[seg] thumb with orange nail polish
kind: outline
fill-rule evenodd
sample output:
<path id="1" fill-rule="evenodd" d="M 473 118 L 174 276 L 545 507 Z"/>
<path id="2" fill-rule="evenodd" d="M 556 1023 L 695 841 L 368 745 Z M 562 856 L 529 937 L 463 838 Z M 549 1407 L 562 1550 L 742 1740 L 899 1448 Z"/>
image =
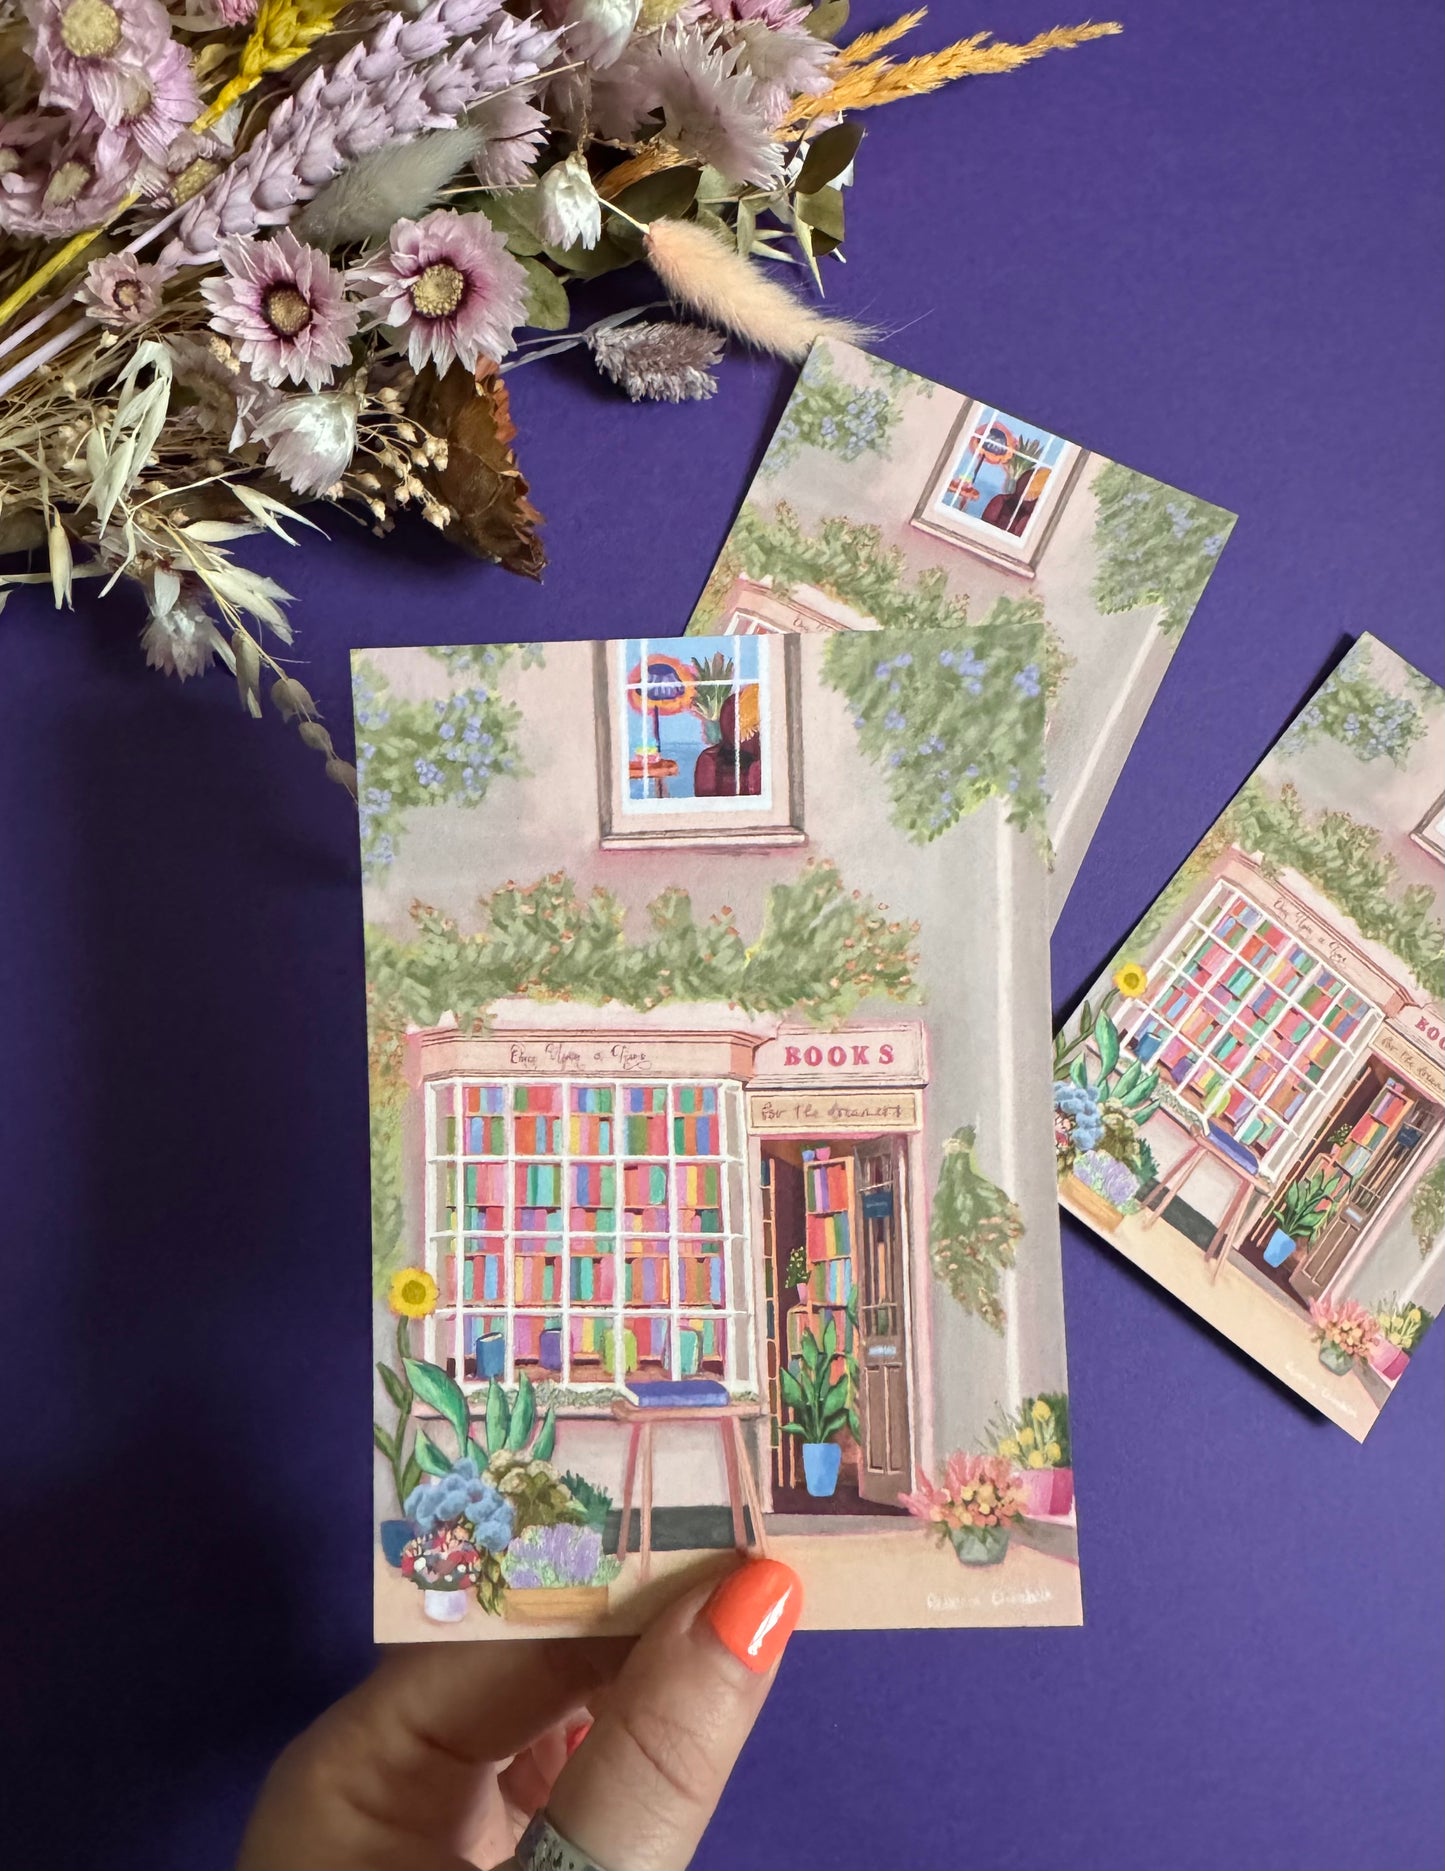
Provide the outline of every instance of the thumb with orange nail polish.
<path id="1" fill-rule="evenodd" d="M 666 1611 L 641 1638 L 598 1708 L 593 1726 L 560 1773 L 547 1807 L 551 1824 L 596 1865 L 624 1871 L 678 1871 L 687 1865 L 726 1785 L 727 1778 L 767 1696 L 772 1676 L 802 1611 L 802 1584 L 796 1572 L 778 1560 L 759 1558 L 741 1563 L 710 1591 L 692 1592 Z"/>

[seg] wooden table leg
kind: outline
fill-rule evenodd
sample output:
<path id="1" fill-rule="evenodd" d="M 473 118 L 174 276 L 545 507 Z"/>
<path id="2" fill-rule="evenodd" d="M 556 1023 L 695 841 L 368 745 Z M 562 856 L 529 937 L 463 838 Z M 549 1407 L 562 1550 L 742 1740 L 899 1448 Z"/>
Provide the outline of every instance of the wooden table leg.
<path id="1" fill-rule="evenodd" d="M 617 1555 L 620 1563 L 627 1558 L 630 1539 L 630 1522 L 641 1432 L 641 1424 L 633 1424 L 630 1430 L 624 1478 L 622 1516 Z"/>
<path id="2" fill-rule="evenodd" d="M 644 1580 L 649 1576 L 651 1552 L 653 1483 L 653 1423 L 642 1424 L 641 1465 L 642 1469 L 639 1554 L 640 1562 L 640 1575 Z"/>
<path id="3" fill-rule="evenodd" d="M 1210 1262 L 1210 1283 L 1217 1282 L 1220 1270 L 1228 1256 L 1231 1245 L 1231 1237 L 1236 1219 L 1252 1192 L 1251 1184 L 1242 1184 L 1231 1199 L 1211 1240 L 1207 1257 Z"/>
<path id="4" fill-rule="evenodd" d="M 734 1545 L 740 1551 L 748 1550 L 742 1500 L 738 1450 L 735 1438 L 737 1426 L 736 1419 L 722 1418 L 718 1422 L 730 1504 Z"/>
<path id="5" fill-rule="evenodd" d="M 1173 1199 L 1179 1196 L 1204 1153 L 1203 1145 L 1196 1143 L 1188 1148 L 1182 1157 L 1160 1180 L 1160 1187 L 1140 1206 L 1139 1227 L 1146 1230 L 1156 1224 Z"/>
<path id="6" fill-rule="evenodd" d="M 741 1421 L 733 1417 L 731 1425 L 736 1461 L 740 1469 L 744 1494 L 751 1510 L 753 1529 L 753 1546 L 765 1558 L 768 1553 L 767 1537 L 764 1525 L 761 1499 L 748 1451 L 745 1433 Z"/>

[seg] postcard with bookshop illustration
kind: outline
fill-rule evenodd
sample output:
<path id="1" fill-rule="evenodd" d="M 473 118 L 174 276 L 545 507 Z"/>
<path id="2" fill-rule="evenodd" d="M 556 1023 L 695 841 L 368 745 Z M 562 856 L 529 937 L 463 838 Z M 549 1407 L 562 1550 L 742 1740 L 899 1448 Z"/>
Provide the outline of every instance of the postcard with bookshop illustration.
<path id="1" fill-rule="evenodd" d="M 1149 910 L 1055 1043 L 1055 1135 L 1061 1199 L 1071 1211 L 1333 1421 L 1363 1441 L 1445 1299 L 1445 690 L 1365 635 L 1318 690 Z"/>
<path id="2" fill-rule="evenodd" d="M 1042 630 L 1026 615 L 996 628 L 368 651 L 354 656 L 369 1001 L 376 1346 L 375 1634 L 384 1641 L 636 1630 L 665 1593 L 716 1570 L 735 1549 L 781 1553 L 804 1577 L 806 1626 L 1069 1625 L 1081 1619 L 1050 1104 Z"/>
<path id="3" fill-rule="evenodd" d="M 1101 456 L 1016 413 L 938 385 L 845 344 L 816 342 L 687 628 L 701 634 L 816 632 L 1002 623 L 1031 616 L 1044 628 L 1054 912 L 1061 907 L 1142 721 L 1235 522 L 1232 514 Z"/>

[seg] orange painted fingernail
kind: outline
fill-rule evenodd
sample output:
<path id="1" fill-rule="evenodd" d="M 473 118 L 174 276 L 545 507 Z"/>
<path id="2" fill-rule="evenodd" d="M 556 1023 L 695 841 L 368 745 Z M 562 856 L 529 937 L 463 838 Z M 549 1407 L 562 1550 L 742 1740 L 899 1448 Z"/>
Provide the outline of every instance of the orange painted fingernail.
<path id="1" fill-rule="evenodd" d="M 779 1658 L 799 1618 L 802 1604 L 802 1581 L 792 1569 L 776 1559 L 749 1560 L 721 1582 L 703 1607 L 703 1616 L 726 1648 L 752 1671 L 761 1674 L 770 1670 Z"/>

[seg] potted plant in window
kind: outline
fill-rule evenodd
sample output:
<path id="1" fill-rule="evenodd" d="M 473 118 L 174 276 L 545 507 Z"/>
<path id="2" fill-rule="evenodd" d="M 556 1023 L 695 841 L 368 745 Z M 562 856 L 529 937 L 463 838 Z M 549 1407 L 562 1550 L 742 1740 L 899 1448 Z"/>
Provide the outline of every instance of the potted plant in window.
<path id="1" fill-rule="evenodd" d="M 1388 1381 L 1397 1382 L 1408 1365 L 1410 1358 L 1433 1322 L 1433 1315 L 1414 1301 L 1402 1306 L 1392 1297 L 1382 1303 L 1376 1314 L 1381 1333 L 1380 1340 L 1370 1355 L 1371 1366 Z"/>
<path id="2" fill-rule="evenodd" d="M 1062 1393 L 1048 1393 L 1024 1399 L 1015 1414 L 1002 1416 L 990 1429 L 993 1451 L 1014 1466 L 1024 1514 L 1045 1517 L 1066 1515 L 1072 1509 L 1074 1496 L 1067 1396 Z"/>
<path id="3" fill-rule="evenodd" d="M 1346 1376 L 1357 1363 L 1368 1362 L 1382 1336 L 1378 1322 L 1373 1314 L 1354 1299 L 1334 1300 L 1323 1298 L 1311 1302 L 1310 1312 L 1314 1327 L 1314 1335 L 1319 1342 L 1319 1361 L 1335 1375 Z"/>
<path id="4" fill-rule="evenodd" d="M 799 1244 L 791 1250 L 785 1272 L 784 1287 L 794 1289 L 799 1303 L 806 1302 L 809 1270 L 805 1246 Z"/>
<path id="5" fill-rule="evenodd" d="M 1343 1170 L 1330 1175 L 1322 1168 L 1308 1176 L 1297 1178 L 1284 1189 L 1267 1212 L 1276 1219 L 1276 1226 L 1265 1248 L 1263 1257 L 1267 1265 L 1276 1269 L 1289 1261 L 1300 1262 L 1334 1212 L 1346 1181 Z"/>
<path id="6" fill-rule="evenodd" d="M 825 1498 L 835 1493 L 842 1456 L 841 1446 L 835 1439 L 848 1424 L 849 1381 L 846 1374 L 833 1378 L 833 1365 L 838 1353 L 837 1330 L 831 1315 L 825 1316 L 821 1336 L 815 1328 L 802 1336 L 799 1356 L 779 1372 L 782 1395 L 797 1419 L 782 1426 L 783 1432 L 801 1437 L 806 1489 L 810 1496 Z"/>
<path id="7" fill-rule="evenodd" d="M 918 1470 L 916 1492 L 899 1494 L 899 1501 L 911 1514 L 935 1527 L 940 1543 L 951 1544 L 960 1563 L 970 1565 L 1000 1564 L 1006 1553 L 1013 1528 L 1023 1509 L 1017 1478 L 1008 1461 L 999 1455 L 949 1455 L 942 1484 L 936 1484 Z"/>

